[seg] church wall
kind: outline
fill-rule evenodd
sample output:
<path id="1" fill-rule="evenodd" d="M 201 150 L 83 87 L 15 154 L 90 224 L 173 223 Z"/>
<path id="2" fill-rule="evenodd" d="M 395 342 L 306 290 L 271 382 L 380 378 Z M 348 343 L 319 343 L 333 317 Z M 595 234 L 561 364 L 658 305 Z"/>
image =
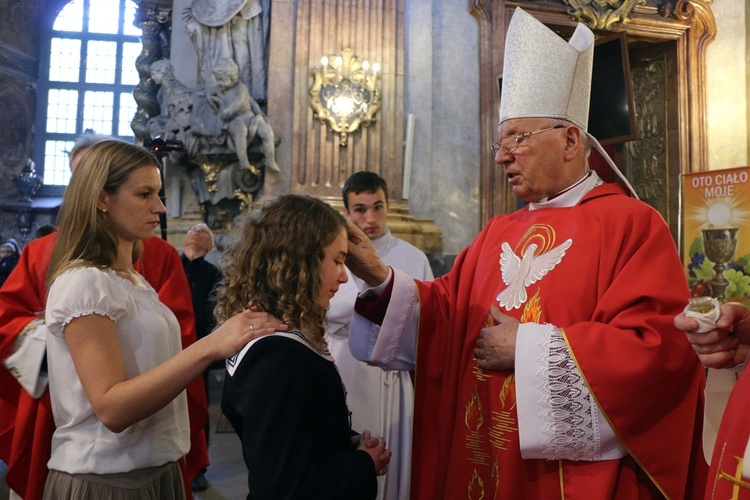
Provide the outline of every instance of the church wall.
<path id="1" fill-rule="evenodd" d="M 32 156 L 33 138 L 33 130 L 36 108 L 36 81 L 38 77 L 39 36 L 41 29 L 43 16 L 46 12 L 42 0 L 0 0 L 0 51 L 0 125 L 0 200 L 14 198 L 19 194 L 12 178 L 20 173 L 24 160 Z M 3 242 L 10 237 L 18 237 L 15 213 L 3 211 L 0 214 L 0 238 Z M 40 218 L 38 222 L 44 223 L 49 222 Z"/>
<path id="2" fill-rule="evenodd" d="M 729 168 L 748 164 L 750 141 L 748 137 L 748 62 L 748 31 L 746 22 L 747 10 L 744 0 L 721 0 L 711 4 L 711 8 L 716 20 L 717 32 L 716 39 L 707 47 L 707 100 L 709 169 L 714 170 Z"/>
<path id="3" fill-rule="evenodd" d="M 3 14 L 0 18 L 0 114 L 3 118 L 0 122 L 0 180 L 0 199 L 15 194 L 16 189 L 10 177 L 19 173 L 22 161 L 31 156 L 32 138 L 32 129 L 36 104 L 35 82 L 37 78 L 38 66 L 39 34 L 40 29 L 37 18 L 32 15 L 35 11 L 37 2 L 30 0 L 0 0 L 0 10 Z M 4 235 L 4 231 L 0 227 L 0 235 Z"/>
<path id="4" fill-rule="evenodd" d="M 404 118 L 413 113 L 415 119 L 414 152 L 408 205 L 413 216 L 433 218 L 443 233 L 443 253 L 456 254 L 471 242 L 479 230 L 479 102 L 478 33 L 476 21 L 469 13 L 466 0 L 446 0 L 439 2 L 428 0 L 411 0 L 406 3 L 405 101 Z"/>

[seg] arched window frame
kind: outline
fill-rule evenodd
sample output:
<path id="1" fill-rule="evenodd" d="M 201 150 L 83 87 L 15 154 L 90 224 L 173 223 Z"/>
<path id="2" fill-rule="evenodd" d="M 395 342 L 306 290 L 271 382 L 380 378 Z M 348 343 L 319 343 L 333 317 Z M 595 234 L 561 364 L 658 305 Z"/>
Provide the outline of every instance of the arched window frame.
<path id="1" fill-rule="evenodd" d="M 75 140 L 87 127 L 85 120 L 85 92 L 112 92 L 111 130 L 93 130 L 99 134 L 109 135 L 132 142 L 134 135 L 129 125 L 136 108 L 135 102 L 127 103 L 125 112 L 121 113 L 124 95 L 131 95 L 138 81 L 133 62 L 132 70 L 135 74 L 134 83 L 122 83 L 125 43 L 137 44 L 139 54 L 141 43 L 139 35 L 133 34 L 138 28 L 132 28 L 135 14 L 134 0 L 109 0 L 118 4 L 118 29 L 116 34 L 96 33 L 88 31 L 90 8 L 90 3 L 103 0 L 60 0 L 58 9 L 50 9 L 49 17 L 44 19 L 40 43 L 39 73 L 34 141 L 34 159 L 39 177 L 46 180 L 41 193 L 48 195 L 62 195 L 69 177 L 65 176 L 61 183 L 59 174 L 62 168 L 67 169 L 67 152 Z M 80 60 L 78 80 L 70 82 L 50 80 L 52 41 L 56 38 L 80 40 Z M 114 83 L 96 83 L 86 80 L 86 65 L 89 54 L 88 44 L 93 41 L 114 42 L 116 47 Z M 49 93 L 57 89 L 77 92 L 78 97 L 74 112 L 75 127 L 64 131 L 48 131 Z M 62 10 L 73 1 L 81 1 L 83 5 L 82 29 L 78 31 L 61 31 L 53 28 Z M 59 141 L 51 148 L 55 156 L 51 157 L 48 153 L 49 141 Z M 50 179 L 50 174 L 57 169 L 57 179 Z M 74 117 L 66 116 L 69 121 Z M 45 178 L 45 169 L 48 174 Z"/>

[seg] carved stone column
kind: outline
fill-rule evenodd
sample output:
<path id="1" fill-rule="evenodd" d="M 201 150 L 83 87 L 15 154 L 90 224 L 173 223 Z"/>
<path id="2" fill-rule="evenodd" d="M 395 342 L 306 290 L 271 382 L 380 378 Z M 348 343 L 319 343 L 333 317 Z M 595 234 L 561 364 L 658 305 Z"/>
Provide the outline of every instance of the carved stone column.
<path id="1" fill-rule="evenodd" d="M 153 62 L 164 57 L 168 59 L 172 17 L 172 0 L 164 0 L 160 2 L 149 2 L 142 0 L 132 0 L 138 4 L 135 23 L 142 31 L 142 51 L 136 60 L 136 67 L 140 80 L 133 92 L 134 98 L 138 106 L 136 114 L 131 122 L 131 127 L 135 133 L 136 141 L 141 142 L 149 137 L 146 128 L 147 120 L 160 114 L 160 107 L 156 97 L 158 86 L 151 80 L 150 67 Z"/>

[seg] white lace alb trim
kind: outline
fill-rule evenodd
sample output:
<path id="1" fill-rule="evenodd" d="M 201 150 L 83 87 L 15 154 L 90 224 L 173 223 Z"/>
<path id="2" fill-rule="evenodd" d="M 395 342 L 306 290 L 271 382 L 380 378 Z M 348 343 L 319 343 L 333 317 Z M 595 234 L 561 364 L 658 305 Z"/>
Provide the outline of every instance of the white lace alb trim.
<path id="1" fill-rule="evenodd" d="M 538 361 L 540 379 L 544 381 L 538 389 L 543 396 L 539 402 L 543 410 L 540 416 L 545 423 L 542 429 L 545 456 L 578 461 L 592 461 L 599 460 L 601 453 L 601 441 L 598 420 L 598 408 L 572 359 L 560 330 L 552 325 L 545 325 L 543 340 L 539 343 L 544 353 Z"/>

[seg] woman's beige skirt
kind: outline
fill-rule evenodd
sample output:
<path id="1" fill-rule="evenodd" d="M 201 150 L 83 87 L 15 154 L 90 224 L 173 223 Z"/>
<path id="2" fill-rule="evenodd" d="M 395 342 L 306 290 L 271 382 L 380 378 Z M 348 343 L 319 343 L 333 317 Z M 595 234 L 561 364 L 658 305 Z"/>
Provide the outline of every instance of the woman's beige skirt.
<path id="1" fill-rule="evenodd" d="M 173 462 L 162 466 L 140 469 L 126 473 L 106 474 L 70 474 L 53 470 L 49 471 L 45 485 L 43 500 L 89 499 L 104 500 L 184 500 L 186 496 L 182 476 L 178 464 Z"/>

